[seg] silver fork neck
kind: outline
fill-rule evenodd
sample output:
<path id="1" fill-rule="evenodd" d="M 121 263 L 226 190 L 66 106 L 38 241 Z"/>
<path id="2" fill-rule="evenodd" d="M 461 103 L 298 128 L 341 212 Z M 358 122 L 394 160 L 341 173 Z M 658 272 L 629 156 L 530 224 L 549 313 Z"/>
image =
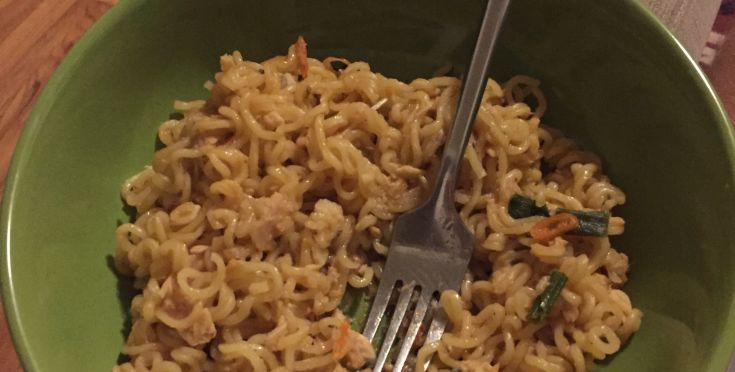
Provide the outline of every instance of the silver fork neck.
<path id="1" fill-rule="evenodd" d="M 477 113 L 486 85 L 486 78 L 493 49 L 506 11 L 510 0 L 489 0 L 485 12 L 469 67 L 463 81 L 456 114 L 449 136 L 445 144 L 442 156 L 441 163 L 432 194 L 428 203 L 436 202 L 437 210 L 454 210 L 454 192 L 458 170 L 466 149 Z"/>

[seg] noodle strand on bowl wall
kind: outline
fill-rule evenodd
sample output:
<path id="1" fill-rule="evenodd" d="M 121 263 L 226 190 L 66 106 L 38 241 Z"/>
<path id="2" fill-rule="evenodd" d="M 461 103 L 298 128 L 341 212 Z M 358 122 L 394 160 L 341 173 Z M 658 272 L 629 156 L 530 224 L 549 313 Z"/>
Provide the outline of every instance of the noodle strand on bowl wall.
<path id="1" fill-rule="evenodd" d="M 164 146 L 156 152 L 150 165 L 124 183 L 121 195 L 138 212 L 134 222 L 117 227 L 116 269 L 133 277 L 141 292 L 131 301 L 132 328 L 122 352 L 131 360 L 113 368 L 113 372 L 174 371 L 340 371 L 367 369 L 375 355 L 372 345 L 354 328 L 359 315 L 344 313 L 341 304 L 347 291 L 373 289 L 379 280 L 395 216 L 415 208 L 427 193 L 453 115 L 461 82 L 451 77 L 418 79 L 407 84 L 371 71 L 369 64 L 330 57 L 322 61 L 306 57 L 306 43 L 301 38 L 286 54 L 260 63 L 245 60 L 238 51 L 220 58 L 221 71 L 205 87 L 212 93 L 208 100 L 174 103 L 184 118 L 164 122 L 157 133 Z M 624 219 L 608 215 L 615 206 L 625 203 L 625 195 L 603 174 L 600 159 L 540 122 L 547 105 L 536 79 L 518 75 L 502 85 L 489 80 L 459 178 L 455 199 L 463 220 L 476 237 L 475 253 L 460 291 L 443 293 L 439 302 L 449 317 L 448 329 L 440 342 L 415 347 L 413 360 L 418 371 L 430 360 L 429 371 L 585 371 L 594 367 L 594 361 L 615 353 L 639 327 L 642 315 L 620 288 L 627 280 L 628 258 L 612 247 L 608 236 L 624 232 Z M 552 283 L 556 274 L 564 277 L 538 321 L 528 318 L 534 303 Z M 564 228 L 537 241 L 530 235 L 534 226 L 553 226 L 557 212 L 568 215 Z M 519 195 L 529 199 L 528 210 L 538 214 L 513 218 L 508 204 Z M 604 234 L 589 234 L 587 216 L 604 216 Z"/>

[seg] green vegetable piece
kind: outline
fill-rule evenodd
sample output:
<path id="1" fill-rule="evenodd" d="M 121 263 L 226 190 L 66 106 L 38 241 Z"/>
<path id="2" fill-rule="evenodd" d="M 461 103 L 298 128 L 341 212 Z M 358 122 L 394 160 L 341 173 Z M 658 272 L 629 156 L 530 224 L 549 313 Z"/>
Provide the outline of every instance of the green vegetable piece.
<path id="1" fill-rule="evenodd" d="M 348 286 L 346 291 L 338 308 L 351 319 L 351 328 L 357 332 L 361 332 L 366 322 L 369 312 L 371 304 L 371 299 L 368 292 L 368 288 L 356 288 Z"/>
<path id="2" fill-rule="evenodd" d="M 549 284 L 540 295 L 536 297 L 527 318 L 532 321 L 537 322 L 545 319 L 562 290 L 567 281 L 567 277 L 564 273 L 555 270 L 550 275 Z"/>
<path id="3" fill-rule="evenodd" d="M 571 235 L 594 236 L 607 236 L 608 225 L 610 216 L 608 212 L 604 211 L 583 211 L 562 209 L 558 209 L 556 213 L 570 213 L 577 217 L 579 223 L 579 227 L 568 233 Z"/>
<path id="4" fill-rule="evenodd" d="M 549 216 L 549 210 L 545 207 L 538 207 L 533 199 L 518 194 L 514 194 L 509 201 L 508 210 L 509 215 L 515 219 L 523 218 L 533 216 Z"/>
<path id="5" fill-rule="evenodd" d="M 386 332 L 391 320 L 392 311 L 386 311 L 378 326 L 374 337 L 372 341 L 372 344 L 375 349 L 379 350 L 382 344 L 385 337 Z M 394 345 L 391 349 L 396 346 L 394 341 Z"/>
<path id="6" fill-rule="evenodd" d="M 372 299 L 369 292 L 369 287 L 361 288 L 356 288 L 348 286 L 343 297 L 341 302 L 338 306 L 339 310 L 351 319 L 351 329 L 357 332 L 362 332 L 368 317 L 372 303 Z M 374 348 L 379 349 L 382 343 L 391 320 L 391 311 L 387 311 L 379 324 L 372 342 Z"/>

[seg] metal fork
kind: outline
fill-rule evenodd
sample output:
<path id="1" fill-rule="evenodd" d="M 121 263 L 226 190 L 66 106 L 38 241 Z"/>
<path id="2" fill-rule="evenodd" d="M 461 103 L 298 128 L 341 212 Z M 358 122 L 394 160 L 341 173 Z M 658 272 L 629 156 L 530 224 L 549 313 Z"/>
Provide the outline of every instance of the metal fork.
<path id="1" fill-rule="evenodd" d="M 415 292 L 417 292 L 414 311 L 393 367 L 394 371 L 400 372 L 403 367 L 433 299 L 442 291 L 459 288 L 473 251 L 474 238 L 461 221 L 454 202 L 454 192 L 458 168 L 466 147 L 486 83 L 485 79 L 491 55 L 509 0 L 489 0 L 487 6 L 468 71 L 464 79 L 457 111 L 449 137 L 445 145 L 437 178 L 433 191 L 427 201 L 415 210 L 399 216 L 394 223 L 392 241 L 376 296 L 372 305 L 363 333 L 372 342 L 389 303 L 394 288 L 400 283 L 398 299 L 375 364 L 374 371 L 382 371 Z M 436 310 L 426 335 L 426 343 L 438 341 L 443 333 L 446 323 L 446 316 L 440 308 Z"/>

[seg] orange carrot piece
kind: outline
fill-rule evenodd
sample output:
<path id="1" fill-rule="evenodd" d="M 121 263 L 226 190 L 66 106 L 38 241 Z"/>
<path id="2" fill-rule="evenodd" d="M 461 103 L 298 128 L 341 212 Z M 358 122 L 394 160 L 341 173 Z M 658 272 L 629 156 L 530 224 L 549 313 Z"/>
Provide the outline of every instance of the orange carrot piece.
<path id="1" fill-rule="evenodd" d="M 533 239 L 539 242 L 547 242 L 552 240 L 557 237 L 562 235 L 575 229 L 579 226 L 579 221 L 577 217 L 569 213 L 559 213 L 546 218 L 536 223 L 532 228 L 530 232 Z"/>
<path id="2" fill-rule="evenodd" d="M 307 44 L 302 36 L 299 36 L 295 44 L 295 56 L 296 56 L 302 78 L 306 78 L 308 71 L 307 48 Z"/>
<path id="3" fill-rule="evenodd" d="M 334 346 L 332 353 L 335 360 L 338 360 L 345 356 L 348 350 L 348 341 L 349 337 L 350 325 L 348 322 L 343 322 L 340 326 L 339 331 L 339 335 L 335 341 Z"/>

